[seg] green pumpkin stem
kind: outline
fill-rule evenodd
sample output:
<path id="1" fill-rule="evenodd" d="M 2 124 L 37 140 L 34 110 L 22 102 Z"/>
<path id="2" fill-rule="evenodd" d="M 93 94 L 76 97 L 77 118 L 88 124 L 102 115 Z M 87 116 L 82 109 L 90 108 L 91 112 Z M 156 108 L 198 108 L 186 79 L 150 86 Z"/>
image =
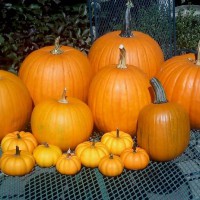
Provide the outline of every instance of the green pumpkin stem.
<path id="1" fill-rule="evenodd" d="M 197 53 L 197 58 L 196 65 L 199 65 L 200 67 L 200 42 L 199 40 Z"/>
<path id="2" fill-rule="evenodd" d="M 127 8 L 126 6 L 125 17 L 124 25 L 123 29 L 120 34 L 121 37 L 127 37 L 125 38 L 133 37 L 133 33 L 132 33 L 130 25 L 131 23 L 131 15 L 130 10 L 133 6 L 133 4 L 131 0 L 127 0 L 129 1 L 126 3 Z"/>
<path id="3" fill-rule="evenodd" d="M 154 104 L 158 104 L 167 103 L 168 101 L 166 97 L 165 91 L 164 90 L 160 82 L 157 78 L 153 77 L 150 81 L 150 83 L 153 88 L 155 95 L 155 97 Z"/>
<path id="4" fill-rule="evenodd" d="M 67 89 L 65 88 L 64 87 L 63 93 L 61 99 L 57 102 L 62 103 L 68 103 L 68 100 L 66 98 L 66 93 Z"/>
<path id="5" fill-rule="evenodd" d="M 126 63 L 126 51 L 123 45 L 122 44 L 119 46 L 120 52 L 119 64 L 117 66 L 118 69 L 126 69 L 127 68 Z"/>
<path id="6" fill-rule="evenodd" d="M 16 151 L 15 155 L 17 156 L 21 155 L 20 154 L 19 146 L 16 146 Z"/>
<path id="7" fill-rule="evenodd" d="M 55 39 L 55 44 L 53 45 L 55 45 L 53 50 L 51 51 L 50 52 L 55 55 L 61 54 L 64 52 L 59 48 L 61 47 L 59 43 L 60 39 L 60 36 Z"/>

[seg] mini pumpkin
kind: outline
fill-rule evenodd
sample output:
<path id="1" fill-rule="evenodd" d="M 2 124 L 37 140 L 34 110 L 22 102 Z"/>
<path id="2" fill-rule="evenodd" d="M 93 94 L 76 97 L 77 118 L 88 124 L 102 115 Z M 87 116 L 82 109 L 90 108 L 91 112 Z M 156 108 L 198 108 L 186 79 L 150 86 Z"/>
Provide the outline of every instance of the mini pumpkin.
<path id="1" fill-rule="evenodd" d="M 21 151 L 17 145 L 16 148 L 17 149 L 9 150 L 7 151 L 2 154 L 1 161 L 1 171 L 6 174 L 12 176 L 22 176 L 31 172 L 35 165 L 35 160 L 33 156 L 30 152 L 22 150 Z"/>
<path id="2" fill-rule="evenodd" d="M 4 152 L 8 150 L 11 150 L 16 148 L 17 145 L 20 149 L 21 150 L 28 151 L 32 153 L 34 149 L 38 144 L 37 140 L 36 139 L 32 134 L 33 133 L 21 131 L 14 131 L 14 132 L 6 134 L 2 140 L 1 143 L 1 150 Z"/>
<path id="3" fill-rule="evenodd" d="M 34 149 L 33 154 L 34 157 L 38 166 L 43 167 L 48 167 L 55 166 L 58 159 L 62 154 L 62 153 L 61 149 L 57 146 L 45 143 L 40 145 L 39 145 Z"/>

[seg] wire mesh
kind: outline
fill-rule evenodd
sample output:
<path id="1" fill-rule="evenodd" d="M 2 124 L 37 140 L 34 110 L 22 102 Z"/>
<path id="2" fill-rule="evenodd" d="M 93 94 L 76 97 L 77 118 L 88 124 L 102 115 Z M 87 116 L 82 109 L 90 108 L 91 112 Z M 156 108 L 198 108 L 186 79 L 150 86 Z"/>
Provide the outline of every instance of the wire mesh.
<path id="1" fill-rule="evenodd" d="M 136 200 L 200 200 L 200 194 L 200 131 L 192 129 L 191 134 L 190 144 L 184 153 L 180 157 L 169 162 L 151 162 L 145 170 L 133 171 L 124 169 L 123 173 L 117 177 L 106 177 L 101 174 L 97 168 L 93 169 L 82 167 L 81 171 L 76 175 L 70 176 L 62 175 L 56 171 L 55 167 L 49 168 L 41 168 L 37 166 L 35 168 L 31 173 L 21 177 L 6 176 L 6 175 L 0 172 L 0 199 L 18 199 L 22 200 L 26 199 L 49 200 L 127 200 L 133 199 Z"/>

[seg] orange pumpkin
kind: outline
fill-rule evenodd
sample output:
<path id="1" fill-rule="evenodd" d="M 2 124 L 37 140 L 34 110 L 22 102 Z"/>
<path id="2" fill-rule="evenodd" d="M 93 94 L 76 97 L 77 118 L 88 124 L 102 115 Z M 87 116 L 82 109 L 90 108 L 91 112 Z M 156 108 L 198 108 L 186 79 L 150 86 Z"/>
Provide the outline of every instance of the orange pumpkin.
<path id="1" fill-rule="evenodd" d="M 87 105 L 79 99 L 71 97 L 66 98 L 66 90 L 64 90 L 62 98 L 58 101 L 53 99 L 44 101 L 36 105 L 32 112 L 31 119 L 31 126 L 32 132 L 35 137 L 40 144 L 46 142 L 60 147 L 63 151 L 67 151 L 69 148 L 73 149 L 80 143 L 89 139 L 93 129 L 93 119 L 91 111 Z"/>
<path id="2" fill-rule="evenodd" d="M 124 30 L 120 31 L 113 31 L 105 34 L 97 39 L 92 45 L 89 51 L 88 57 L 92 66 L 93 74 L 95 74 L 102 68 L 111 64 L 118 64 L 119 57 L 118 50 L 119 44 L 123 44 L 127 52 L 127 61 L 126 61 L 128 65 L 133 65 L 144 71 L 150 79 L 152 77 L 159 71 L 161 63 L 165 62 L 164 61 L 164 56 L 162 50 L 157 42 L 153 38 L 146 34 L 142 32 L 136 31 L 130 31 L 130 22 L 128 21 L 130 18 L 129 16 L 125 18 L 125 22 L 126 21 Z M 129 1 L 126 13 L 126 16 L 130 14 L 130 9 L 129 9 L 131 1 Z"/>
<path id="3" fill-rule="evenodd" d="M 0 142 L 4 136 L 8 133 L 19 130 L 23 130 L 27 125 L 29 122 L 32 110 L 32 100 L 27 88 L 26 87 L 19 77 L 10 72 L 4 71 L 5 70 L 0 70 L 0 92 L 1 90 L 0 97 Z"/>
<path id="4" fill-rule="evenodd" d="M 199 43 L 197 60 L 195 60 L 195 55 L 190 53 L 185 55 L 175 56 L 163 63 L 161 70 L 156 76 L 161 82 L 166 93 L 167 99 L 171 102 L 175 102 L 181 105 L 185 108 L 189 115 L 190 119 L 191 128 L 198 129 L 200 128 L 200 92 L 199 94 L 200 88 L 200 83 L 199 85 L 200 79 L 200 41 Z"/>
<path id="5" fill-rule="evenodd" d="M 138 144 L 141 148 L 145 149 L 148 154 L 152 160 L 159 161 L 169 161 L 181 155 L 186 149 L 189 143 L 190 137 L 190 129 L 189 118 L 188 114 L 182 106 L 176 103 L 167 101 L 164 89 L 160 83 L 156 78 L 152 78 L 151 81 L 152 86 L 155 92 L 155 102 L 148 105 L 143 108 L 140 113 L 138 118 L 137 137 Z"/>
<path id="6" fill-rule="evenodd" d="M 20 131 L 14 131 L 16 132 L 9 133 L 5 135 L 1 142 L 1 150 L 4 152 L 8 150 L 11 150 L 16 148 L 17 145 L 20 149 L 21 150 L 28 151 L 32 153 L 34 149 L 38 144 L 38 143 L 35 137 L 29 132 Z"/>
<path id="7" fill-rule="evenodd" d="M 108 132 L 118 129 L 132 135 L 134 135 L 136 131 L 137 120 L 139 112 L 143 107 L 151 102 L 151 97 L 149 91 L 149 81 L 146 75 L 139 69 L 135 67 L 130 65 L 126 65 L 126 51 L 122 45 L 120 45 L 120 50 L 118 50 L 120 54 L 120 60 L 118 65 L 111 65 L 104 68 L 99 71 L 96 75 L 91 82 L 88 95 L 88 104 L 93 114 L 94 121 L 97 129 L 103 132 Z"/>
<path id="8" fill-rule="evenodd" d="M 30 92 L 30 93 L 35 105 L 41 101 L 49 98 L 53 98 L 58 99 L 63 88 L 67 87 L 69 96 L 72 96 L 80 99 L 86 102 L 89 85 L 91 78 L 91 69 L 89 61 L 86 55 L 76 49 L 72 47 L 59 45 L 59 36 L 55 42 L 55 46 L 47 46 L 34 51 L 27 56 L 23 62 L 19 70 L 19 76 L 25 84 Z"/>

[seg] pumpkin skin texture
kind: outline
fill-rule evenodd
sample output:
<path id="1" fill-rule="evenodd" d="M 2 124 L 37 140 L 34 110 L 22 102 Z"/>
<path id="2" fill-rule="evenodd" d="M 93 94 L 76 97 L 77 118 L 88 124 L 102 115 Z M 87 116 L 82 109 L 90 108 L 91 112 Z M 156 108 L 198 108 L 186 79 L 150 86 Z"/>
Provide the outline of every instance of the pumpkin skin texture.
<path id="1" fill-rule="evenodd" d="M 89 61 L 86 55 L 81 52 L 73 47 L 65 46 L 60 47 L 55 41 L 55 46 L 47 46 L 34 51 L 27 56 L 23 62 L 19 70 L 19 76 L 25 84 L 29 91 L 35 105 L 44 100 L 49 98 L 53 98 L 57 99 L 60 97 L 60 93 L 65 87 L 68 88 L 68 95 L 74 97 L 78 98 L 86 103 L 89 85 L 91 78 L 91 69 Z"/>
<path id="2" fill-rule="evenodd" d="M 105 133 L 101 138 L 101 142 L 107 146 L 109 150 L 109 152 L 115 155 L 120 155 L 124 149 L 129 148 L 131 148 L 133 145 L 133 140 L 129 133 L 122 132 L 124 131 L 119 131 L 119 129 L 116 130 L 118 131 L 113 131 Z"/>
<path id="3" fill-rule="evenodd" d="M 145 149 L 148 154 L 152 160 L 159 161 L 169 161 L 176 158 L 184 152 L 187 147 L 189 143 L 190 135 L 190 127 L 189 118 L 188 114 L 182 106 L 176 103 L 167 101 L 164 91 L 159 81 L 155 78 L 151 79 L 154 90 L 155 88 L 156 99 L 155 103 L 150 104 L 144 107 L 141 111 L 138 118 L 137 138 L 138 144 L 141 148 Z"/>
<path id="4" fill-rule="evenodd" d="M 104 156 L 100 161 L 98 168 L 101 173 L 106 176 L 113 177 L 118 176 L 123 172 L 124 166 L 124 165 L 120 157 L 116 155 L 110 154 L 111 155 Z"/>
<path id="5" fill-rule="evenodd" d="M 118 129 L 132 135 L 135 135 L 136 130 L 138 114 L 143 107 L 151 102 L 151 96 L 149 90 L 149 81 L 145 74 L 139 69 L 133 66 L 125 64 L 126 51 L 120 44 L 120 52 L 121 56 L 120 61 L 118 65 L 112 65 L 105 67 L 98 72 L 95 76 L 91 82 L 88 95 L 88 104 L 92 112 L 96 128 L 102 132 L 106 133 Z"/>
<path id="6" fill-rule="evenodd" d="M 32 132 L 35 137 L 40 144 L 44 142 L 55 145 L 61 148 L 62 151 L 67 151 L 70 147 L 70 149 L 74 149 L 80 143 L 89 139 L 93 129 L 93 119 L 91 111 L 87 105 L 79 99 L 71 97 L 68 97 L 67 100 L 63 97 L 64 98 L 58 101 L 54 100 L 50 100 L 44 101 L 35 106 L 32 113 L 31 120 L 31 124 Z"/>
<path id="7" fill-rule="evenodd" d="M 109 155 L 109 151 L 105 145 L 103 143 L 99 142 L 90 141 L 86 141 L 78 145 L 75 150 L 75 154 L 80 158 L 82 164 L 87 167 L 92 168 L 98 167 L 100 161 L 104 156 Z"/>
<path id="8" fill-rule="evenodd" d="M 198 57 L 196 62 L 194 54 L 189 54 L 172 57 L 172 58 L 166 61 L 161 65 L 161 69 L 156 76 L 161 82 L 166 93 L 167 97 L 170 102 L 175 102 L 181 105 L 185 108 L 189 115 L 190 119 L 190 124 L 192 129 L 200 129 L 200 93 L 199 94 L 200 88 L 200 83 L 199 85 L 200 79 L 200 45 L 199 43 Z"/>
<path id="9" fill-rule="evenodd" d="M 127 148 L 122 152 L 120 156 L 124 164 L 124 166 L 126 169 L 135 170 L 141 170 L 147 167 L 150 161 L 150 160 L 149 156 L 145 150 L 139 147 L 135 147 L 137 148 Z"/>
<path id="10" fill-rule="evenodd" d="M 4 151 L 15 149 L 17 145 L 18 146 L 20 150 L 29 151 L 31 153 L 32 153 L 34 149 L 38 144 L 37 140 L 36 139 L 30 132 L 18 131 L 14 131 L 14 132 L 6 134 L 2 140 L 1 143 L 1 148 L 2 152 L 6 152 Z"/>
<path id="11" fill-rule="evenodd" d="M 20 151 L 18 146 L 16 146 L 16 149 L 10 150 L 7 151 L 2 154 L 1 161 L 1 171 L 6 174 L 12 176 L 22 176 L 31 172 L 35 165 L 35 160 L 33 156 L 30 152 L 22 150 L 21 149 Z"/>
<path id="12" fill-rule="evenodd" d="M 2 70 L 0 70 L 0 124 L 0 142 L 4 136 L 8 133 L 19 130 L 23 130 L 27 125 L 29 122 L 31 116 L 32 108 L 32 100 L 27 88 L 26 87 L 19 77 L 10 72 Z"/>
<path id="13" fill-rule="evenodd" d="M 39 145 L 34 149 L 33 154 L 33 155 L 36 161 L 37 165 L 44 168 L 46 167 L 50 167 L 55 166 L 58 159 L 62 154 L 62 152 L 60 148 L 54 145 L 51 145 L 46 143 L 44 144 Z"/>
<path id="14" fill-rule="evenodd" d="M 56 168 L 59 173 L 66 175 L 73 175 L 78 173 L 81 169 L 81 162 L 78 156 L 76 156 L 73 152 L 72 154 L 69 150 L 67 153 L 61 154 L 63 155 L 59 157 L 56 163 Z"/>

